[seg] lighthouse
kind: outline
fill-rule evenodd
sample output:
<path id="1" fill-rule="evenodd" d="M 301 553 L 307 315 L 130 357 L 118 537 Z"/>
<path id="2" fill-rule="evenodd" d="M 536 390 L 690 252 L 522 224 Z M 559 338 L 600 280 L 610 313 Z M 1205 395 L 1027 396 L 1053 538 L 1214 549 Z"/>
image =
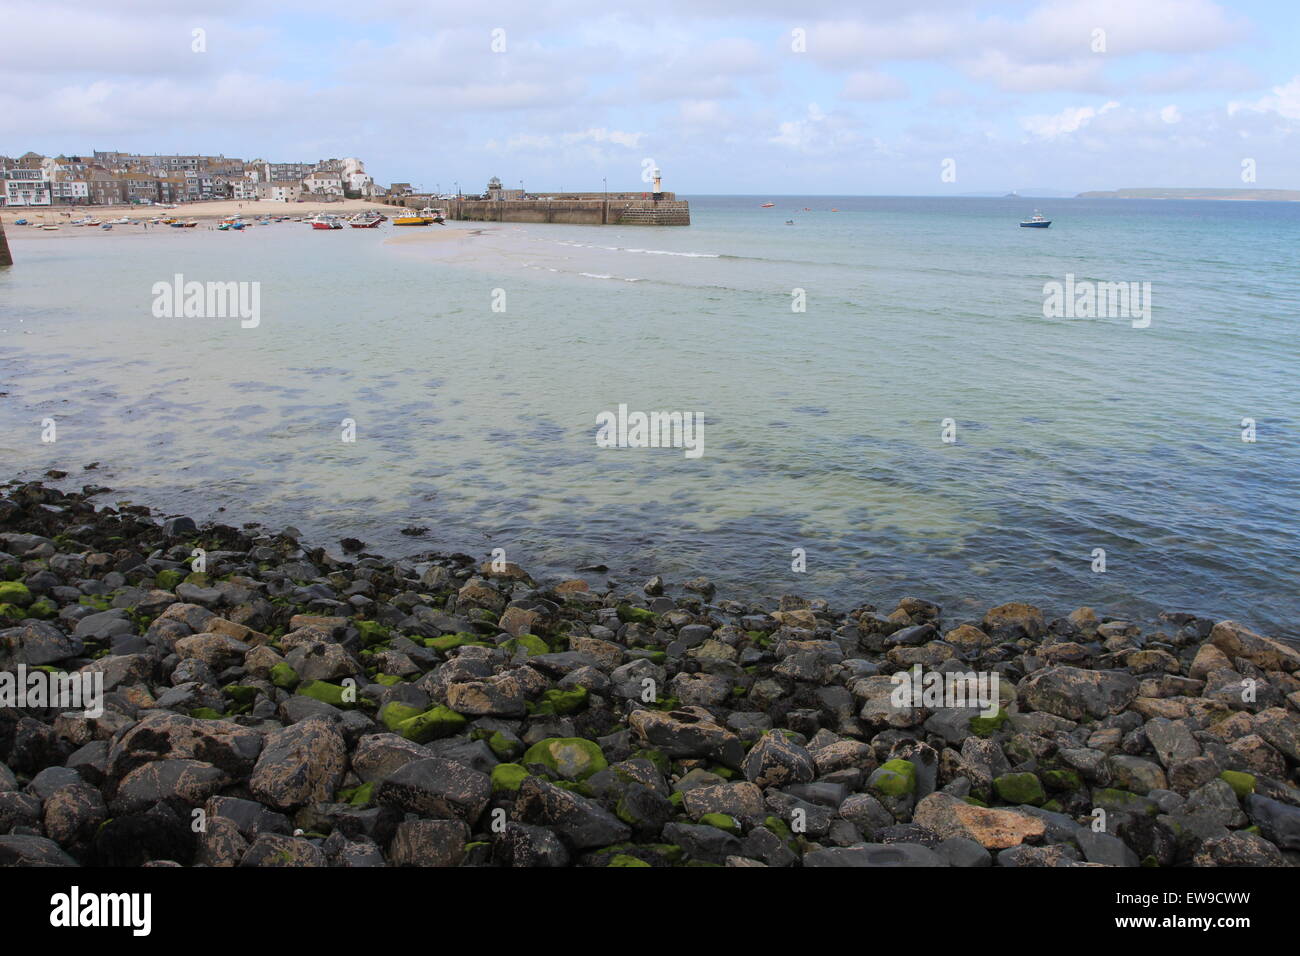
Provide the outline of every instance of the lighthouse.
<path id="1" fill-rule="evenodd" d="M 657 167 L 653 171 L 654 189 L 652 197 L 656 202 L 662 199 L 661 178 L 661 169 Z"/>

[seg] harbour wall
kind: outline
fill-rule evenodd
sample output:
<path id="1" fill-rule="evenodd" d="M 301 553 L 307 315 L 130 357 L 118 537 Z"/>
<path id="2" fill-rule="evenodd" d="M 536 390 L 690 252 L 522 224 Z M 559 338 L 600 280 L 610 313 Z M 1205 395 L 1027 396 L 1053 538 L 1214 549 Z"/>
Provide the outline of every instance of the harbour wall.
<path id="1" fill-rule="evenodd" d="M 445 209 L 448 219 L 466 221 L 600 225 L 631 225 L 690 226 L 689 201 L 672 198 L 656 199 L 628 198 L 563 198 L 528 200 L 439 200 L 420 197 L 406 197 L 401 204 L 411 208 L 421 208 L 426 205 Z"/>
<path id="2" fill-rule="evenodd" d="M 5 266 L 12 265 L 13 261 L 5 233 L 4 228 L 3 220 L 0 220 L 0 266 Z"/>

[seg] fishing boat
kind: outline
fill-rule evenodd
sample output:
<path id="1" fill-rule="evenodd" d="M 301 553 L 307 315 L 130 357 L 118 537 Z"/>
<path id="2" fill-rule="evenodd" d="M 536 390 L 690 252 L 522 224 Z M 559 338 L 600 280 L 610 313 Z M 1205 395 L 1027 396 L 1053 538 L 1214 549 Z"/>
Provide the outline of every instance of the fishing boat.
<path id="1" fill-rule="evenodd" d="M 1027 219 L 1023 220 L 1018 224 L 1022 227 L 1035 228 L 1046 228 L 1050 227 L 1052 221 L 1046 218 L 1036 209 L 1034 215 Z"/>
<path id="2" fill-rule="evenodd" d="M 762 203 L 760 208 L 771 208 L 775 206 L 775 204 L 771 202 Z"/>
<path id="3" fill-rule="evenodd" d="M 420 215 L 405 215 L 396 217 L 392 221 L 394 226 L 423 226 L 431 224 L 432 220 Z"/>
<path id="4" fill-rule="evenodd" d="M 24 218 L 20 218 L 15 220 L 15 225 L 28 225 L 28 220 Z"/>
<path id="5" fill-rule="evenodd" d="M 44 230 L 49 231 L 57 231 L 60 227 L 56 224 L 45 224 L 40 227 Z"/>
<path id="6" fill-rule="evenodd" d="M 794 220 L 786 220 L 784 225 L 792 226 L 795 224 Z"/>
<path id="7" fill-rule="evenodd" d="M 343 223 L 334 216 L 318 216 L 308 221 L 313 230 L 335 230 L 343 228 Z"/>
<path id="8" fill-rule="evenodd" d="M 363 215 L 359 214 L 348 220 L 348 225 L 353 228 L 377 228 L 382 221 L 378 215 Z"/>

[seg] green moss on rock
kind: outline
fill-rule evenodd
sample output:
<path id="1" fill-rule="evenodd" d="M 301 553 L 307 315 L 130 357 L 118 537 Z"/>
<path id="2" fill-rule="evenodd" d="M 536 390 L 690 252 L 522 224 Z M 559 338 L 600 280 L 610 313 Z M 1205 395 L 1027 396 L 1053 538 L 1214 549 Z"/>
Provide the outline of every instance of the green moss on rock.
<path id="1" fill-rule="evenodd" d="M 397 725 L 396 732 L 407 739 L 417 743 L 424 743 L 460 732 L 468 722 L 465 716 L 443 705 L 437 705 L 429 710 L 402 721 Z"/>
<path id="2" fill-rule="evenodd" d="M 491 774 L 491 784 L 494 792 L 517 792 L 524 779 L 530 775 L 524 766 L 514 763 L 501 763 L 494 767 Z"/>
<path id="3" fill-rule="evenodd" d="M 735 818 L 726 813 L 705 813 L 698 819 L 700 824 L 712 826 L 730 833 L 738 835 L 741 833 L 741 825 Z"/>
<path id="4" fill-rule="evenodd" d="M 1007 803 L 1018 804 L 1038 805 L 1045 801 L 1046 796 L 1041 782 L 1035 774 L 1027 772 L 1003 774 L 993 780 L 993 788 L 999 798 Z"/>
<path id="5" fill-rule="evenodd" d="M 1255 786 L 1255 776 L 1249 773 L 1229 770 L 1224 770 L 1219 775 L 1220 779 L 1228 783 L 1238 798 L 1243 798 L 1254 792 Z"/>
<path id="6" fill-rule="evenodd" d="M 0 603 L 9 603 L 22 607 L 26 607 L 32 603 L 32 594 L 25 584 L 15 581 L 0 582 Z"/>
<path id="7" fill-rule="evenodd" d="M 563 778 L 573 781 L 583 780 L 609 765 L 600 748 L 595 742 L 581 738 L 549 738 L 535 744 L 528 749 L 522 760 L 523 764 L 541 764 L 555 771 Z"/>
<path id="8" fill-rule="evenodd" d="M 916 784 L 916 771 L 912 762 L 902 759 L 893 759 L 887 761 L 874 771 L 868 781 L 870 788 L 886 796 L 902 797 L 914 792 Z"/>
<path id="9" fill-rule="evenodd" d="M 281 689 L 291 690 L 299 684 L 299 677 L 295 670 L 288 663 L 280 662 L 271 667 L 268 676 L 273 684 Z"/>

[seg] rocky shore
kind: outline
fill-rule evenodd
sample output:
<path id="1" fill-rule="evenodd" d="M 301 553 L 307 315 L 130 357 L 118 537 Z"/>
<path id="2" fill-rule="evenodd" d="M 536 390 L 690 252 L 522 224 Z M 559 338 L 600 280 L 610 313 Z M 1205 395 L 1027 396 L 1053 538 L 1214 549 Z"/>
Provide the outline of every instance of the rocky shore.
<path id="1" fill-rule="evenodd" d="M 1051 622 L 1025 603 L 1001 604 L 977 620 L 946 620 L 939 606 L 918 598 L 835 613 L 822 602 L 786 595 L 765 608 L 717 599 L 707 579 L 612 589 L 594 573 L 561 582 L 535 582 L 517 565 L 456 554 L 387 561 L 349 538 L 335 551 L 307 545 L 294 530 L 195 525 L 189 518 L 158 519 L 142 506 L 96 507 L 107 488 L 67 494 L 38 483 L 8 485 L 0 502 L 0 677 L 21 672 L 67 687 L 72 673 L 102 682 L 102 711 L 0 702 L 0 865 L 421 866 L 1300 866 L 1300 651 L 1234 623 L 1171 613 L 1149 628 L 1080 610 Z M 958 707 L 950 698 L 898 700 L 896 674 L 996 675 L 996 704 Z"/>

